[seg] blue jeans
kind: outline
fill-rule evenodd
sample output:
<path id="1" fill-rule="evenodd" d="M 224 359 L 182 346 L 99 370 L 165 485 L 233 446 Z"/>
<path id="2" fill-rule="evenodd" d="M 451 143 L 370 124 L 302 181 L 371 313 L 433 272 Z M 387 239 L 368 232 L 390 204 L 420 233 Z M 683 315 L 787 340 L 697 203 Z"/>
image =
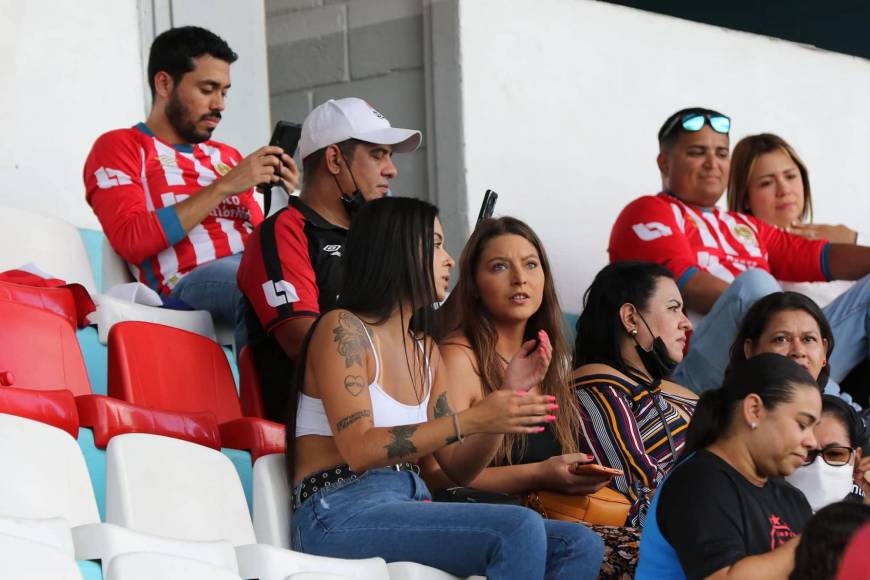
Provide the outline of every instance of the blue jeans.
<path id="1" fill-rule="evenodd" d="M 176 284 L 170 294 L 172 298 L 181 300 L 197 310 L 206 310 L 211 314 L 215 322 L 231 326 L 234 330 L 235 352 L 238 353 L 247 342 L 247 334 L 243 306 L 243 296 L 237 285 L 236 277 L 242 254 L 238 253 L 201 265 L 189 272 Z"/>
<path id="2" fill-rule="evenodd" d="M 711 310 L 694 330 L 687 355 L 671 376 L 672 380 L 698 393 L 721 386 L 725 369 L 730 359 L 729 351 L 745 314 L 757 300 L 771 293 L 783 291 L 780 285 L 767 271 L 754 269 L 742 273 L 718 299 Z M 831 377 L 825 389 L 825 393 L 836 394 L 851 403 L 850 394 L 841 392 L 838 383 L 858 364 L 868 356 L 868 333 L 870 329 L 870 276 L 866 276 L 822 310 L 834 333 L 835 347 L 830 359 Z"/>
<path id="3" fill-rule="evenodd" d="M 292 549 L 310 554 L 347 558 L 382 557 L 388 562 L 411 561 L 440 569 L 461 577 L 484 573 L 489 580 L 510 579 L 524 580 L 568 578 L 575 580 L 596 578 L 603 558 L 603 541 L 597 534 L 582 525 L 542 519 L 536 512 L 520 506 L 431 502 L 431 495 L 424 481 L 412 473 L 378 469 L 367 471 L 355 480 L 347 480 L 319 490 L 310 496 L 291 517 Z"/>

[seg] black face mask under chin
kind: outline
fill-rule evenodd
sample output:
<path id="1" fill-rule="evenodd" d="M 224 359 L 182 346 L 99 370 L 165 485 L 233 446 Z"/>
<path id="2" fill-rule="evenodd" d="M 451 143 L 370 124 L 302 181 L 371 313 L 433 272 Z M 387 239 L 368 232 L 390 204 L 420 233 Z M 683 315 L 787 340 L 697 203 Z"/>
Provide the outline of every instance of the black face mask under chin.
<path id="1" fill-rule="evenodd" d="M 359 211 L 367 202 L 358 188 L 349 194 L 342 193 L 340 198 L 351 220 L 352 220 Z"/>
<path id="2" fill-rule="evenodd" d="M 359 211 L 367 202 L 367 201 L 360 191 L 348 161 L 345 161 L 345 165 L 354 185 L 354 190 L 349 193 L 344 193 L 336 175 L 333 176 L 340 194 L 340 198 L 351 221 Z"/>
<path id="3" fill-rule="evenodd" d="M 655 336 L 642 315 L 638 310 L 638 314 L 653 338 L 652 349 L 647 352 L 637 341 L 636 333 L 631 334 L 636 344 L 636 350 L 647 371 L 654 381 L 659 381 L 665 378 L 671 374 L 678 363 L 671 358 L 664 342 L 659 336 Z"/>

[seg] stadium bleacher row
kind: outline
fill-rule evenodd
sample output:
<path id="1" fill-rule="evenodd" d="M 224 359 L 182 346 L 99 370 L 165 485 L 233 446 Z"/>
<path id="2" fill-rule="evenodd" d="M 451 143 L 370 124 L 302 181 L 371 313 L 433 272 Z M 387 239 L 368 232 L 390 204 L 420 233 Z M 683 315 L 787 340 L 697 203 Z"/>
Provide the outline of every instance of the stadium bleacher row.
<path id="1" fill-rule="evenodd" d="M 256 374 L 247 351 L 240 353 L 238 374 L 231 351 L 219 344 L 207 312 L 174 312 L 122 301 L 96 292 L 119 280 L 100 261 L 107 254 L 101 247 L 88 249 L 84 240 L 103 242 L 92 232 L 81 233 L 64 221 L 5 207 L 0 273 L 30 263 L 54 277 L 86 287 L 98 307 L 90 325 L 76 329 L 84 314 L 69 287 L 40 287 L 0 281 L 0 461 L 8 477 L 0 478 L 0 555 L 9 578 L 99 578 L 123 580 L 146 578 L 251 578 L 270 579 L 391 578 L 448 579 L 454 576 L 406 561 L 387 565 L 382 559 L 342 560 L 301 554 L 290 550 L 288 489 L 284 465 L 284 426 L 262 419 Z M 241 377 L 243 398 L 238 397 L 237 376 Z"/>

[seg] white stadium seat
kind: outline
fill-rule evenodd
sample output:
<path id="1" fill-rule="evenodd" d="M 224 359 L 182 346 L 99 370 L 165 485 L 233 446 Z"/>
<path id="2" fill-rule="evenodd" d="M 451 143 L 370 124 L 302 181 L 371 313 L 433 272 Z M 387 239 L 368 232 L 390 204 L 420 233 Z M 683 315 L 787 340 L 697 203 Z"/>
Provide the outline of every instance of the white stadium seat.
<path id="1" fill-rule="evenodd" d="M 19 580 L 81 580 L 82 577 L 72 555 L 60 549 L 29 539 L 0 533 L 0 559 L 2 570 L 0 574 L 4 578 Z"/>
<path id="2" fill-rule="evenodd" d="M 105 572 L 114 556 L 135 551 L 153 551 L 197 558 L 236 571 L 237 565 L 233 547 L 227 542 L 190 542 L 151 536 L 100 522 L 93 490 L 83 456 L 75 440 L 65 431 L 40 422 L 0 412 L 0 463 L 8 476 L 0 478 L 0 533 L 9 534 L 51 545 L 63 552 L 64 534 L 72 533 L 76 560 L 101 560 Z"/>
<path id="3" fill-rule="evenodd" d="M 290 492 L 287 480 L 285 456 L 281 454 L 270 454 L 260 458 L 253 464 L 253 522 L 256 536 L 258 543 L 267 544 L 281 548 L 290 548 L 289 524 L 290 510 L 289 496 Z"/>
<path id="4" fill-rule="evenodd" d="M 352 577 L 336 575 L 328 573 L 308 572 L 302 572 L 304 573 L 299 573 L 288 576 L 286 580 L 353 580 Z"/>
<path id="5" fill-rule="evenodd" d="M 254 527 L 258 542 L 288 549 L 290 545 L 288 518 L 290 513 L 290 491 L 287 480 L 284 456 L 279 454 L 264 455 L 255 462 L 253 469 L 253 511 Z M 411 562 L 395 562 L 387 565 L 391 579 L 397 580 L 456 580 L 457 577 L 440 570 Z M 471 577 L 479 580 L 483 577 Z"/>
<path id="6" fill-rule="evenodd" d="M 367 580 L 386 580 L 389 576 L 383 559 L 348 560 L 318 557 L 257 543 L 241 484 L 230 460 L 218 451 L 184 441 L 146 434 L 127 434 L 114 437 L 108 445 L 106 507 L 106 521 L 140 532 L 193 541 L 226 540 L 236 547 L 240 575 L 246 578 L 259 578 L 263 580 L 283 580 L 291 574 L 302 572 L 327 572 Z"/>
<path id="7" fill-rule="evenodd" d="M 161 308 L 139 304 L 127 301 L 104 294 L 93 296 L 94 301 L 97 306 L 97 311 L 90 316 L 90 321 L 97 325 L 99 342 L 107 345 L 109 332 L 114 325 L 120 322 L 131 321 L 138 321 L 155 323 L 187 330 L 203 336 L 212 340 L 217 340 L 215 328 L 211 315 L 205 311 L 176 310 Z"/>
<path id="8" fill-rule="evenodd" d="M 98 292 L 84 243 L 77 228 L 63 220 L 12 207 L 1 207 L 0 212 L 0 271 L 18 268 L 29 263 L 35 264 L 38 268 L 54 277 L 70 282 L 79 282 L 92 294 Z"/>
<path id="9" fill-rule="evenodd" d="M 239 575 L 226 569 L 187 558 L 154 553 L 139 552 L 121 555 L 113 559 L 103 580 L 241 580 Z"/>

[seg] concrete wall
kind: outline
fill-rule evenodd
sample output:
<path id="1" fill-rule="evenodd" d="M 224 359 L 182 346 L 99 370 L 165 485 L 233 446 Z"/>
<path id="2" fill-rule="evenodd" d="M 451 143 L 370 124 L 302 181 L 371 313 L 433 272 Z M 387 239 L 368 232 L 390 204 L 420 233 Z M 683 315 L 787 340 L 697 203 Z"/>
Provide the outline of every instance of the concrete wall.
<path id="1" fill-rule="evenodd" d="M 399 174 L 392 184 L 395 194 L 429 198 L 427 166 L 427 137 L 423 34 L 423 0 L 266 0 L 267 36 L 272 120 L 302 121 L 310 110 L 327 99 L 356 96 L 367 100 L 396 126 L 423 130 L 424 140 L 421 150 L 395 158 Z"/>
<path id="2" fill-rule="evenodd" d="M 732 144 L 746 134 L 768 131 L 780 134 L 794 145 L 810 168 L 817 223 L 844 223 L 866 232 L 870 226 L 870 62 L 765 37 L 708 26 L 603 3 L 581 0 L 475 0 L 458 2 L 459 62 L 463 132 L 453 145 L 464 148 L 466 219 L 474 219 L 484 190 L 491 187 L 501 194 L 496 213 L 514 215 L 528 221 L 541 235 L 553 261 L 563 309 L 578 312 L 583 291 L 607 260 L 606 249 L 610 228 L 618 212 L 631 198 L 659 191 L 660 181 L 655 163 L 657 130 L 668 115 L 684 106 L 703 105 L 733 116 Z"/>

